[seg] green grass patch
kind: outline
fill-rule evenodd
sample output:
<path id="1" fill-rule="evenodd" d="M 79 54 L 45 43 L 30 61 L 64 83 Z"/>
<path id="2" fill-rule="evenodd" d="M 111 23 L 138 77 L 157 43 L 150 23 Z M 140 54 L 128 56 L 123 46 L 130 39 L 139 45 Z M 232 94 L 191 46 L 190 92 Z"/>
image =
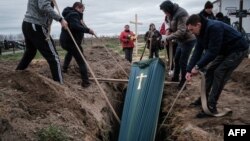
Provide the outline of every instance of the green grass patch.
<path id="1" fill-rule="evenodd" d="M 58 128 L 58 127 L 51 125 L 49 127 L 41 129 L 38 133 L 38 141 L 68 141 L 68 138 L 63 131 Z"/>
<path id="2" fill-rule="evenodd" d="M 21 60 L 22 56 L 23 56 L 23 52 L 15 52 L 17 53 L 13 53 L 5 55 L 3 54 L 4 55 L 0 55 L 0 60 L 3 61 L 16 61 Z M 64 58 L 64 57 L 66 53 L 66 51 L 60 47 L 59 46 L 56 48 L 60 58 Z M 42 59 L 43 57 L 39 51 L 37 51 L 36 56 L 35 55 L 34 59 Z"/>

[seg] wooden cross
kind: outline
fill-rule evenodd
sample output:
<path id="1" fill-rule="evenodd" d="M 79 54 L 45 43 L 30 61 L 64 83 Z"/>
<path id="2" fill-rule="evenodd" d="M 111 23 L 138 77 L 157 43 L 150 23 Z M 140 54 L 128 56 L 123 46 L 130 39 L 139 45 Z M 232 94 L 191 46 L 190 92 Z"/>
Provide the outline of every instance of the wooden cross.
<path id="1" fill-rule="evenodd" d="M 138 22 L 137 15 L 136 13 L 135 16 L 135 21 L 130 21 L 131 24 L 135 24 L 135 29 L 136 41 L 135 45 L 136 49 L 136 57 L 138 53 L 138 45 L 136 44 L 138 44 L 137 40 L 138 42 L 137 37 L 137 33 L 138 35 L 137 31 L 137 27 L 138 25 L 142 25 L 142 23 Z"/>
<path id="2" fill-rule="evenodd" d="M 143 73 L 140 74 L 140 75 L 135 78 L 139 79 L 139 83 L 137 89 L 138 90 L 142 89 L 141 88 L 142 79 L 147 77 L 147 75 L 143 75 Z"/>

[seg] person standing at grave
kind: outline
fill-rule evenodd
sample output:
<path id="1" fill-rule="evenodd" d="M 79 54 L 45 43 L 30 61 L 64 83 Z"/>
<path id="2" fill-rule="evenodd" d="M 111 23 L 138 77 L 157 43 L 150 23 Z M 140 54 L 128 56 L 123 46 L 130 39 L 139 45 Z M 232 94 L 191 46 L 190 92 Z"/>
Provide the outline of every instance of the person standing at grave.
<path id="1" fill-rule="evenodd" d="M 90 84 L 86 65 L 80 53 L 79 50 L 81 51 L 83 54 L 83 49 L 81 45 L 83 37 L 84 37 L 84 33 L 94 34 L 93 30 L 86 27 L 82 21 L 83 19 L 83 13 L 85 8 L 83 4 L 80 2 L 75 2 L 72 7 L 67 7 L 63 10 L 62 14 L 65 19 L 69 24 L 69 28 L 79 48 L 78 50 L 76 45 L 74 44 L 73 40 L 69 34 L 68 31 L 62 28 L 60 36 L 60 41 L 62 48 L 66 50 L 67 52 L 65 56 L 63 67 L 63 72 L 67 73 L 68 67 L 72 59 L 73 56 L 79 67 L 80 72 L 82 80 L 81 84 L 83 88 L 84 87 L 88 87 Z"/>
<path id="2" fill-rule="evenodd" d="M 24 35 L 26 47 L 24 54 L 16 69 L 17 70 L 22 70 L 26 69 L 35 56 L 37 51 L 38 50 L 41 54 L 47 61 L 49 65 L 52 75 L 53 80 L 57 81 L 62 84 L 63 84 L 63 80 L 59 57 L 57 52 L 55 46 L 54 42 L 50 35 L 50 27 L 52 23 L 52 19 L 53 20 L 60 22 L 60 23 L 63 28 L 67 28 L 68 27 L 68 23 L 59 15 L 55 12 L 53 8 L 54 6 L 52 1 L 50 0 L 28 0 L 27 10 L 22 24 L 22 30 Z"/>
<path id="3" fill-rule="evenodd" d="M 125 59 L 129 61 L 131 64 L 132 60 L 133 48 L 135 47 L 134 42 L 136 40 L 135 35 L 130 29 L 129 25 L 125 25 L 124 27 L 124 31 L 122 31 L 119 37 L 121 44 L 122 42 L 122 47 L 125 54 Z"/>
<path id="4" fill-rule="evenodd" d="M 195 36 L 191 33 L 186 30 L 186 21 L 188 17 L 188 15 L 187 11 L 175 3 L 173 3 L 169 0 L 165 0 L 165 1 L 161 3 L 160 8 L 165 14 L 170 24 L 169 26 L 170 28 L 171 34 L 167 35 L 166 37 L 161 39 L 165 42 L 168 42 L 174 40 L 176 40 L 178 44 L 175 55 L 175 61 L 174 74 L 172 80 L 172 81 L 179 82 L 178 89 L 182 88 L 182 87 L 186 80 L 185 76 L 186 74 L 186 69 L 188 61 L 189 56 L 194 45 L 196 41 Z M 180 71 L 181 73 L 181 78 L 179 81 Z"/>
<path id="5" fill-rule="evenodd" d="M 203 17 L 204 16 L 194 14 L 190 16 L 186 23 L 187 29 L 191 32 L 196 35 L 197 39 L 197 43 L 194 50 L 193 54 L 188 65 L 187 70 L 186 78 L 189 82 L 192 78 L 192 76 L 196 75 L 199 71 L 201 69 L 207 66 L 207 70 L 205 74 L 206 86 L 206 93 L 208 100 L 208 107 L 211 113 L 217 114 L 217 109 L 216 105 L 222 91 L 231 74 L 242 61 L 248 52 L 248 44 L 247 42 L 240 32 L 237 31 L 232 27 L 225 23 L 215 20 L 210 20 Z M 200 98 L 195 101 L 192 105 L 197 106 L 201 106 L 201 100 Z M 207 115 L 203 111 L 196 115 L 199 117 L 203 117 Z"/>
<path id="6" fill-rule="evenodd" d="M 149 49 L 150 55 L 149 53 L 149 58 L 153 58 L 154 56 L 158 58 L 159 56 L 159 51 L 161 44 L 161 35 L 159 31 L 157 29 L 156 31 L 155 24 L 151 23 L 149 26 L 149 31 L 147 31 L 144 37 L 144 39 L 147 43 L 147 48 Z"/>
<path id="7" fill-rule="evenodd" d="M 213 3 L 209 1 L 207 1 L 204 6 L 204 8 L 200 13 L 200 15 L 208 19 L 216 20 L 216 17 L 214 15 L 212 9 L 213 11 Z"/>

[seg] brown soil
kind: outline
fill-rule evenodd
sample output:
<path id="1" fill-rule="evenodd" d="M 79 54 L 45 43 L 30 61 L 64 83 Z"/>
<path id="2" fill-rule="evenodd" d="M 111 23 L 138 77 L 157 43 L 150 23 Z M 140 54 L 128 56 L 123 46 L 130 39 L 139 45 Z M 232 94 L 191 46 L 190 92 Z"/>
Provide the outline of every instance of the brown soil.
<path id="1" fill-rule="evenodd" d="M 168 140 L 187 141 L 223 141 L 224 133 L 224 124 L 235 125 L 233 124 L 240 125 L 250 124 L 250 111 L 249 107 L 250 103 L 250 59 L 245 59 L 240 65 L 233 73 L 230 79 L 223 90 L 218 103 L 218 109 L 227 108 L 232 109 L 233 113 L 229 115 L 223 117 L 219 117 L 196 118 L 196 114 L 197 114 L 201 111 L 200 107 L 191 107 L 189 104 L 196 100 L 200 94 L 200 79 L 198 75 L 187 88 L 180 96 L 173 108 L 172 112 L 163 127 L 165 127 L 160 131 L 166 134 Z M 163 115 L 160 119 L 164 119 L 178 93 L 174 86 L 165 87 L 164 93 L 163 106 Z"/>
<path id="2" fill-rule="evenodd" d="M 79 72 L 75 61 L 71 62 L 71 65 L 67 74 L 63 74 L 65 84 L 61 85 L 51 79 L 50 70 L 46 61 L 44 60 L 34 60 L 30 65 L 26 71 L 14 71 L 15 68 L 18 62 L 0 62 L 0 135 L 0 140 L 5 141 L 29 141 L 38 140 L 38 133 L 42 128 L 47 128 L 51 125 L 55 126 L 62 130 L 68 137 L 70 140 L 77 141 L 98 141 L 102 140 L 109 141 L 115 136 L 113 131 L 116 127 L 117 123 L 100 90 L 94 82 L 87 88 L 82 88 L 80 85 L 81 81 Z M 108 55 L 103 47 L 96 46 L 85 50 L 85 55 L 97 78 L 127 78 L 116 64 L 112 57 Z M 122 90 L 125 84 L 114 83 L 116 84 L 106 83 L 100 83 L 106 93 L 111 103 L 117 111 L 121 111 L 119 105 L 122 105 L 123 101 Z M 115 53 L 112 54 L 128 73 L 129 72 L 130 64 Z"/>
<path id="3" fill-rule="evenodd" d="M 26 71 L 14 71 L 18 62 L 4 61 L 0 61 L 0 140 L 5 141 L 34 141 L 38 140 L 39 131 L 52 125 L 60 128 L 70 141 L 115 141 L 117 137 L 119 126 L 102 94 L 97 86 L 93 81 L 87 89 L 80 86 L 81 81 L 79 72 L 76 63 L 73 61 L 67 74 L 63 73 L 65 85 L 61 85 L 51 80 L 51 76 L 47 61 L 43 60 L 33 60 L 29 67 Z M 160 132 L 163 135 L 157 134 L 157 140 L 200 141 L 223 140 L 223 124 L 250 124 L 250 98 L 249 94 L 250 90 L 250 62 L 247 58 L 244 61 L 233 74 L 230 80 L 223 91 L 219 101 L 219 108 L 226 107 L 233 109 L 232 115 L 218 118 L 210 118 L 198 119 L 194 117 L 201 109 L 189 107 L 189 104 L 199 96 L 199 80 L 198 76 L 187 88 L 181 95 L 174 107 L 172 112 Z M 96 47 L 86 48 L 84 52 L 89 63 L 97 78 L 107 78 L 126 79 L 126 76 L 113 59 L 106 51 L 103 47 L 95 46 Z M 116 83 L 107 83 L 101 83 L 101 85 L 119 116 L 121 115 L 124 96 L 122 92 L 126 84 Z M 162 106 L 162 112 L 159 121 L 159 126 L 166 115 L 177 93 L 176 86 L 165 85 L 164 96 Z M 118 61 L 128 74 L 130 70 L 130 64 L 116 53 L 111 53 Z"/>

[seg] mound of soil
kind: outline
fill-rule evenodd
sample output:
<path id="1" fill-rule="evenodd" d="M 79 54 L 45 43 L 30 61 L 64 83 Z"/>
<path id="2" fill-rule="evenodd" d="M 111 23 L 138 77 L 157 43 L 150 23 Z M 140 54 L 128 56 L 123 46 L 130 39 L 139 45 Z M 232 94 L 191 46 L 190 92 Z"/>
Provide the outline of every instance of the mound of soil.
<path id="1" fill-rule="evenodd" d="M 160 131 L 165 134 L 165 140 L 190 141 L 223 141 L 224 133 L 224 124 L 235 125 L 250 125 L 250 111 L 249 107 L 250 103 L 250 64 L 250 59 L 245 59 L 240 65 L 233 73 L 230 79 L 223 90 L 218 103 L 218 109 L 227 108 L 232 109 L 233 113 L 229 115 L 222 117 L 214 118 L 216 117 L 196 118 L 196 114 L 197 114 L 201 111 L 201 107 L 193 107 L 189 105 L 198 98 L 200 94 L 200 79 L 198 75 L 187 88 L 180 96 L 174 106 L 172 111 L 169 115 L 163 127 Z M 160 120 L 163 120 L 166 116 L 173 102 L 176 97 L 178 92 L 174 86 L 165 87 L 164 94 L 162 105 L 162 109 L 163 113 Z"/>
<path id="2" fill-rule="evenodd" d="M 116 127 L 117 123 L 112 113 L 98 87 L 93 81 L 88 88 L 82 88 L 80 85 L 81 81 L 78 67 L 74 61 L 72 60 L 68 73 L 63 74 L 65 84 L 61 85 L 51 79 L 51 75 L 50 70 L 46 61 L 42 59 L 43 60 L 34 60 L 30 65 L 26 71 L 14 71 L 15 68 L 18 62 L 0 62 L 0 115 L 0 140 L 5 141 L 12 141 L 16 140 L 23 141 L 29 141 L 38 140 L 38 135 L 40 130 L 53 126 L 58 127 L 66 136 L 69 140 L 78 141 L 98 141 L 102 140 L 109 141 L 116 137 L 113 131 Z M 97 46 L 85 49 L 85 55 L 93 71 L 98 78 L 117 78 L 125 79 L 126 75 L 121 70 L 114 60 L 106 51 L 103 47 Z M 110 102 L 118 113 L 120 115 L 119 111 L 123 102 L 122 90 L 125 84 L 113 83 L 101 83 L 101 86 L 105 91 Z M 129 73 L 130 64 L 125 60 L 121 58 L 118 54 L 111 52 L 114 57 L 124 68 L 127 73 Z"/>
<path id="3" fill-rule="evenodd" d="M 23 71 L 14 71 L 18 62 L 0 61 L 0 140 L 5 141 L 35 141 L 39 139 L 39 134 L 42 129 L 46 129 L 51 126 L 58 127 L 69 140 L 76 141 L 113 141 L 117 140 L 119 126 L 111 110 L 95 82 L 91 82 L 91 85 L 87 89 L 80 86 L 81 80 L 79 70 L 74 60 L 72 61 L 68 72 L 63 74 L 65 83 L 61 85 L 51 79 L 51 75 L 49 67 L 45 59 L 33 60 L 27 70 Z M 250 111 L 249 107 L 250 103 L 250 59 L 245 59 L 237 69 L 233 73 L 231 78 L 225 87 L 218 102 L 218 108 L 230 108 L 234 111 L 231 115 L 217 118 L 212 117 L 199 119 L 194 116 L 200 111 L 200 107 L 190 107 L 189 104 L 199 97 L 200 91 L 200 78 L 196 77 L 187 88 L 180 96 L 176 102 L 171 113 L 168 113 L 171 106 L 178 93 L 176 85 L 165 85 L 161 111 L 158 128 L 162 123 L 162 128 L 157 131 L 157 140 L 166 141 L 172 140 L 181 141 L 213 141 L 223 140 L 223 124 L 250 124 Z M 127 79 L 126 74 L 121 70 L 120 65 L 129 74 L 130 68 L 130 64 L 118 54 L 111 51 L 113 57 L 111 57 L 103 47 L 99 46 L 84 49 L 84 54 L 94 73 L 97 78 L 106 78 Z M 100 84 L 119 117 L 121 117 L 124 96 L 122 92 L 126 84 L 106 82 Z M 113 56 L 118 61 L 120 66 L 114 61 Z M 162 122 L 168 114 L 168 117 L 164 124 Z"/>

